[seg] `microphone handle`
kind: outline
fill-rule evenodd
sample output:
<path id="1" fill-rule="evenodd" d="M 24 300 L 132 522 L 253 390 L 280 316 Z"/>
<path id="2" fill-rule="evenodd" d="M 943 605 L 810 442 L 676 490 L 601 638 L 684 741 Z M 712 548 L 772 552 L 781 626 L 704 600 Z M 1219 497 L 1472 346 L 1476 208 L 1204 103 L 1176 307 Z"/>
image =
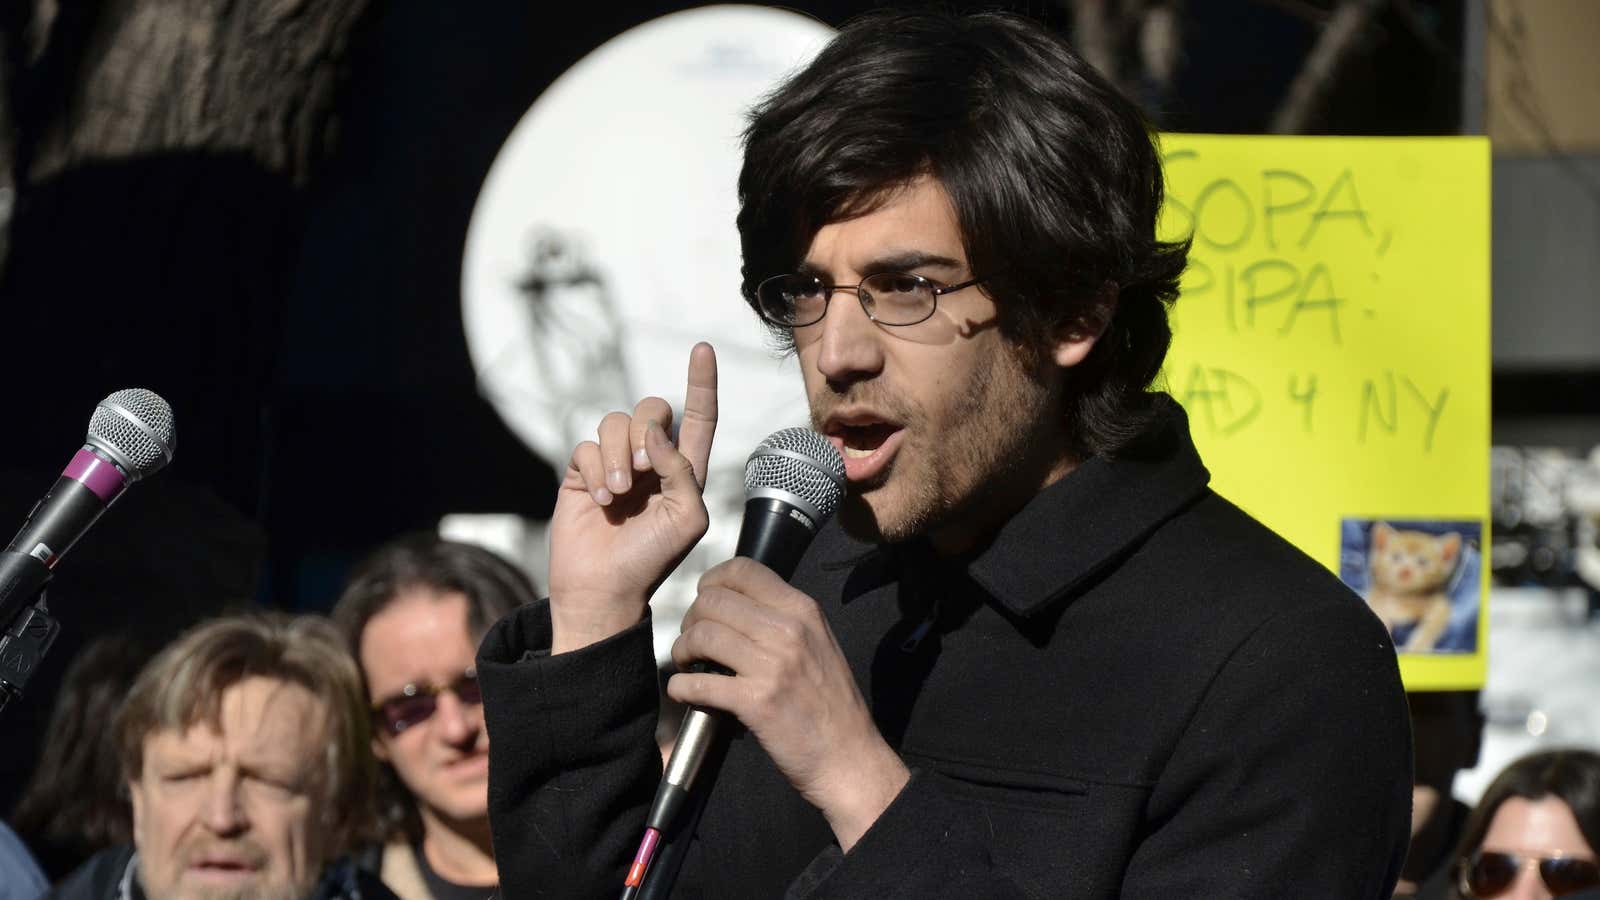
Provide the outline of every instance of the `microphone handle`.
<path id="1" fill-rule="evenodd" d="M 729 748 L 733 728 L 723 721 L 723 714 L 692 708 L 686 716 L 680 733 L 690 731 L 695 717 L 701 717 L 706 724 L 702 764 L 708 771 L 706 777 L 696 781 L 680 793 L 674 804 L 676 816 L 663 832 L 654 860 L 647 870 L 636 900 L 667 900 L 670 896 L 703 813 L 715 779 Z M 664 782 L 663 793 L 668 788 Z"/>
<path id="2" fill-rule="evenodd" d="M 0 555 L 0 713 L 22 693 L 59 633 L 60 624 L 48 614 L 43 601 L 45 588 L 58 561 L 98 519 L 109 502 L 92 487 L 71 476 L 71 466 L 45 497 L 36 503 L 16 536 Z M 115 483 L 116 491 L 107 491 L 114 501 L 122 485 Z"/>
<path id="3" fill-rule="evenodd" d="M 22 526 L 5 549 L 5 558 L 0 560 L 0 629 L 4 629 L 22 607 L 32 602 L 42 584 L 32 582 L 39 574 L 27 560 L 36 561 L 42 568 L 46 579 L 62 557 L 98 519 L 108 506 L 118 498 L 127 485 L 124 477 L 114 466 L 85 446 L 80 449 L 47 494 L 33 506 Z"/>
<path id="4" fill-rule="evenodd" d="M 720 712 L 693 707 L 686 713 L 647 822 L 662 831 L 661 843 L 644 877 L 637 900 L 666 900 L 671 891 L 728 748 L 733 727 Z M 817 523 L 793 503 L 772 495 L 748 498 L 734 555 L 760 561 L 786 581 L 791 578 L 817 529 Z M 719 666 L 696 663 L 691 669 L 731 674 Z"/>
<path id="5" fill-rule="evenodd" d="M 81 481 L 65 475 L 60 476 L 47 495 L 36 503 L 23 525 L 6 549 L 34 556 L 51 568 L 99 518 L 109 504 Z"/>
<path id="6" fill-rule="evenodd" d="M 45 496 L 35 504 L 17 535 L 0 555 L 0 712 L 20 697 L 59 633 L 60 624 L 45 610 L 44 591 L 59 560 L 98 519 L 109 502 L 89 486 L 71 476 L 74 467 L 69 467 Z"/>

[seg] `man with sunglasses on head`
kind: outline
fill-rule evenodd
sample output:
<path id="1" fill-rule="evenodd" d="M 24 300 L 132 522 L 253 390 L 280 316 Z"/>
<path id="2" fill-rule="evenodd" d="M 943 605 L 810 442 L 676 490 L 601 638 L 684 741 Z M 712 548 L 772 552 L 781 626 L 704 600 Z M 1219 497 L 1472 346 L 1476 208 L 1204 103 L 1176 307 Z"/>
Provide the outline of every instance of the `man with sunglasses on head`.
<path id="1" fill-rule="evenodd" d="M 1389 897 L 1406 847 L 1411 782 L 1408 722 L 1394 648 L 1379 620 L 1329 572 L 1212 492 L 1180 407 L 1151 388 L 1171 339 L 1167 316 L 1188 249 L 1154 234 L 1163 191 L 1159 155 L 1140 113 L 1053 34 L 1009 15 L 882 12 L 856 20 L 752 113 L 739 185 L 744 296 L 801 367 L 814 424 L 842 453 L 849 489 L 836 520 L 818 533 L 790 585 L 750 559 L 725 562 L 705 574 L 672 655 L 680 667 L 706 661 L 722 668 L 673 676 L 673 699 L 725 712 L 748 730 L 731 744 L 678 881 L 677 897 Z M 496 737 L 490 804 L 505 891 L 518 897 L 559 882 L 558 896 L 608 896 L 622 886 L 659 779 L 647 598 L 708 526 L 700 496 L 717 413 L 714 353 L 696 346 L 676 446 L 668 441 L 675 413 L 658 397 L 606 417 L 572 456 L 552 522 L 551 599 L 493 627 L 479 650 L 487 717 Z"/>
<path id="2" fill-rule="evenodd" d="M 401 900 L 482 900 L 498 882 L 487 813 L 488 741 L 474 665 L 475 647 L 488 625 L 536 598 L 531 582 L 519 569 L 485 549 L 424 534 L 401 539 L 380 548 L 354 570 L 332 614 L 361 667 L 373 717 L 372 751 L 383 765 L 379 807 L 386 841 L 375 869 Z"/>

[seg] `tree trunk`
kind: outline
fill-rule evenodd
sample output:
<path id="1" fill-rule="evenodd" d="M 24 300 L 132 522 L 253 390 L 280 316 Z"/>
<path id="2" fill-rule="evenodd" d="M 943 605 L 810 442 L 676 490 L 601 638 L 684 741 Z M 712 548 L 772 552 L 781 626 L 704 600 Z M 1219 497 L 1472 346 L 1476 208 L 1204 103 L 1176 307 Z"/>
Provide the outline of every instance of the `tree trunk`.
<path id="1" fill-rule="evenodd" d="M 0 26 L 5 32 L 4 99 L 0 101 L 0 190 L 24 201 L 29 186 L 80 166 L 98 161 L 186 151 L 241 154 L 302 188 L 330 141 L 339 63 L 370 0 L 81 0 L 61 6 L 54 0 L 11 0 Z M 0 223 L 9 218 L 5 204 L 0 202 Z"/>
<path id="2" fill-rule="evenodd" d="M 178 150 L 244 151 L 268 170 L 303 184 L 326 144 L 340 59 L 352 29 L 369 4 L 366 0 L 103 0 L 86 15 L 51 14 L 52 0 L 33 0 L 36 20 L 48 18 L 53 24 L 24 74 L 29 101 L 21 112 L 27 171 L 17 173 L 26 181 L 42 178 L 86 161 Z"/>

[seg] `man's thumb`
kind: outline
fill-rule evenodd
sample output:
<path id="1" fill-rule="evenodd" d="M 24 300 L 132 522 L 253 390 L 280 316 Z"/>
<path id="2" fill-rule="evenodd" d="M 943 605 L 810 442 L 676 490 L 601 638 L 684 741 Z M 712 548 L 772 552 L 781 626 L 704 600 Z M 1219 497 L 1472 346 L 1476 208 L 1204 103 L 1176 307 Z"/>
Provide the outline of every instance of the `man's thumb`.
<path id="1" fill-rule="evenodd" d="M 688 459 L 674 447 L 659 424 L 653 421 L 647 427 L 644 439 L 645 449 L 653 469 L 660 478 L 663 495 L 673 498 L 687 496 L 697 498 L 700 494 L 700 486 L 696 479 L 692 465 Z"/>

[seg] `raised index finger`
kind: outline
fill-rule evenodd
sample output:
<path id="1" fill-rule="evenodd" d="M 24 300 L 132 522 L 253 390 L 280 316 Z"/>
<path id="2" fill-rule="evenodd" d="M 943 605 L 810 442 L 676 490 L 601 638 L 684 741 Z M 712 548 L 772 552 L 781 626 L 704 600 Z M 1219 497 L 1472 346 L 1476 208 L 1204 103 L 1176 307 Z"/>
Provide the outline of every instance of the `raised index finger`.
<path id="1" fill-rule="evenodd" d="M 704 487 L 711 448 L 718 418 L 716 353 L 709 343 L 699 342 L 691 350 L 688 372 L 688 383 L 679 435 L 678 450 L 691 462 L 697 483 Z"/>

